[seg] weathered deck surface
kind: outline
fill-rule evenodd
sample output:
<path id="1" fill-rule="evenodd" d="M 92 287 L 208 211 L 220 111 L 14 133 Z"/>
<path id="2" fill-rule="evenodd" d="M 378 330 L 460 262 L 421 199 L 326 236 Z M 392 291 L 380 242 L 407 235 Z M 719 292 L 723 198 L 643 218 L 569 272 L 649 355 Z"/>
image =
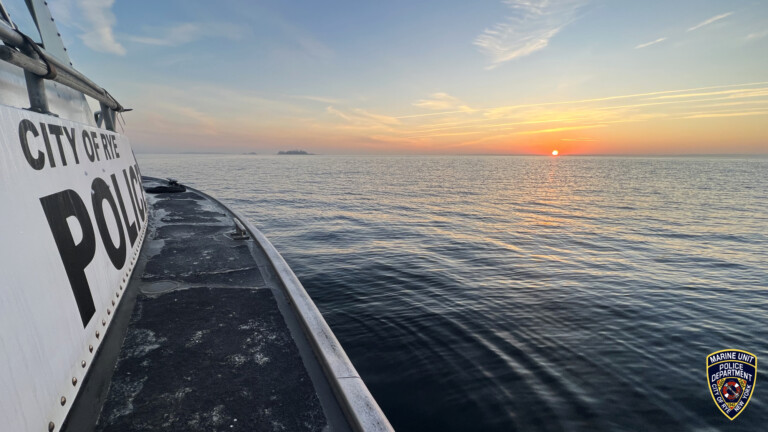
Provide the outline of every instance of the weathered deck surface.
<path id="1" fill-rule="evenodd" d="M 253 240 L 235 240 L 228 235 L 234 230 L 232 217 L 224 207 L 195 192 L 147 195 L 150 206 L 150 227 L 144 252 L 148 258 L 140 276 L 137 299 L 117 362 L 106 401 L 95 430 L 107 431 L 183 430 L 188 431 L 315 431 L 341 428 L 329 425 L 328 418 L 289 328 L 279 308 L 276 289 L 263 263 L 259 264 L 259 250 Z M 154 182 L 145 180 L 145 187 Z"/>

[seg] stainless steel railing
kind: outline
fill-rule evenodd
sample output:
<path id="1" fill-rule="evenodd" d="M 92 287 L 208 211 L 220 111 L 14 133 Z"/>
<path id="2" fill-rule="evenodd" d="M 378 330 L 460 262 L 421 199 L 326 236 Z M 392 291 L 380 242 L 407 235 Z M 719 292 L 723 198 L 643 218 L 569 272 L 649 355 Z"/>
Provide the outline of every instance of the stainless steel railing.
<path id="1" fill-rule="evenodd" d="M 83 93 L 99 102 L 101 107 L 101 117 L 107 130 L 115 131 L 115 113 L 126 111 L 105 89 L 99 86 L 70 66 L 63 63 L 40 47 L 27 37 L 4 21 L 0 19 L 0 38 L 6 45 L 0 45 L 0 59 L 17 66 L 24 70 L 30 102 L 30 109 L 34 111 L 49 114 L 47 99 L 44 86 L 44 80 L 49 79 Z"/>

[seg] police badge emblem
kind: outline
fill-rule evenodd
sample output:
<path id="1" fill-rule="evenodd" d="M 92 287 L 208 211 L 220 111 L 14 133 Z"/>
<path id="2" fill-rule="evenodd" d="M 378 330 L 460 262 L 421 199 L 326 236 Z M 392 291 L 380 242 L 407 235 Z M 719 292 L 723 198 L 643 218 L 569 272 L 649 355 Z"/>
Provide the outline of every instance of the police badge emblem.
<path id="1" fill-rule="evenodd" d="M 732 421 L 741 414 L 746 407 L 754 391 L 756 378 L 757 360 L 756 356 L 748 352 L 734 349 L 716 351 L 707 356 L 707 371 L 711 396 L 722 413 Z"/>

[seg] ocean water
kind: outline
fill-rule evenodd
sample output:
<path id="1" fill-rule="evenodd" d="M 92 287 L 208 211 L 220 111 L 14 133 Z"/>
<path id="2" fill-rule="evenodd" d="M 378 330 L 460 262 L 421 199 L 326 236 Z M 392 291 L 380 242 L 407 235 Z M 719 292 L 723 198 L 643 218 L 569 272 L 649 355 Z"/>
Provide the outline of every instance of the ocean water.
<path id="1" fill-rule="evenodd" d="M 174 178 L 210 193 L 244 214 L 270 238 L 304 284 L 394 427 L 400 431 L 550 431 L 765 430 L 768 419 L 768 385 L 761 361 L 768 360 L 768 158 L 404 157 L 137 155 L 143 174 Z M 732 422 L 719 412 L 709 393 L 705 362 L 708 353 L 727 348 L 748 350 L 758 356 L 758 375 L 753 398 L 742 415 Z"/>

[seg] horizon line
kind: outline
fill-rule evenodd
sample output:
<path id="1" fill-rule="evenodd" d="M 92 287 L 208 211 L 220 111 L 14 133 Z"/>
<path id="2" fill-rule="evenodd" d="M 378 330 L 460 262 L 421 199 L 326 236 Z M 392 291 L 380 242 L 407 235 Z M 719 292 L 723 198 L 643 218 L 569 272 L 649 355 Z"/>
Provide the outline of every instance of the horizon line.
<path id="1" fill-rule="evenodd" d="M 691 157 L 763 157 L 768 158 L 768 152 L 760 153 L 566 153 L 553 156 L 548 153 L 433 153 L 315 153 L 304 155 L 285 155 L 274 152 L 261 153 L 252 151 L 248 152 L 206 151 L 156 152 L 134 150 L 137 155 L 195 155 L 199 156 L 208 155 L 253 156 L 374 156 L 395 156 L 399 157 L 412 156 L 416 157 L 421 156 L 502 156 L 550 157 L 554 158 L 571 157 Z"/>

